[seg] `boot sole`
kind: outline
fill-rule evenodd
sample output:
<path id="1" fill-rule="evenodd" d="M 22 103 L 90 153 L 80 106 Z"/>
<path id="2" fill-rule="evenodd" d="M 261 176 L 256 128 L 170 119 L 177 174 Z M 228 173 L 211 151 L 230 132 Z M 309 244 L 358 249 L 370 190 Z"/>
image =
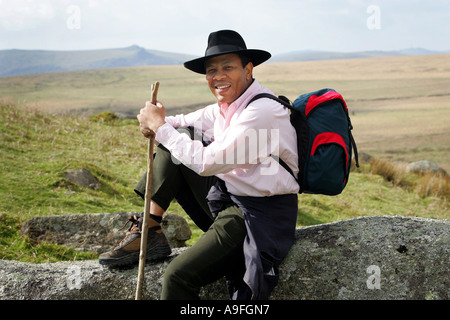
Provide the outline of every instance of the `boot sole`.
<path id="1" fill-rule="evenodd" d="M 99 259 L 99 263 L 103 265 L 115 267 L 116 266 L 125 266 L 134 264 L 138 262 L 140 253 L 141 252 L 137 251 L 124 256 L 116 258 Z M 151 261 L 160 260 L 165 258 L 171 254 L 171 249 L 169 245 L 158 245 L 152 248 L 146 250 L 146 261 Z"/>

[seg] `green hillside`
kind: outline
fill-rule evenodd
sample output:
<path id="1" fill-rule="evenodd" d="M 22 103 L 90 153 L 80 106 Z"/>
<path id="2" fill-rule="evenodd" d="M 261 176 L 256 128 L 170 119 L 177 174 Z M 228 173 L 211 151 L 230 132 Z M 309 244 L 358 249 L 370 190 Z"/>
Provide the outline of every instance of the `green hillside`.
<path id="1" fill-rule="evenodd" d="M 34 244 L 20 236 L 20 227 L 27 219 L 36 216 L 80 213 L 84 214 L 106 212 L 142 212 L 144 203 L 132 190 L 135 184 L 145 171 L 147 142 L 141 135 L 136 120 L 117 120 L 110 122 L 95 122 L 80 116 L 54 115 L 8 105 L 0 106 L 0 259 L 10 259 L 37 262 L 83 259 L 95 259 L 96 255 L 92 253 L 80 253 L 68 248 L 48 243 Z M 441 188 L 425 192 L 420 187 L 423 178 L 411 175 L 389 182 L 379 175 L 371 173 L 374 169 L 366 162 L 358 172 L 352 171 L 348 186 L 341 195 L 334 197 L 314 195 L 299 195 L 299 206 L 298 225 L 303 226 L 329 222 L 361 216 L 388 215 L 418 216 L 445 219 L 450 219 L 449 180 L 440 180 Z M 88 168 L 102 184 L 99 190 L 85 189 L 72 184 L 63 177 L 66 170 Z M 201 233 L 188 218 L 194 234 L 190 244 L 194 243 Z M 173 203 L 168 210 L 186 216 L 178 205 Z"/>

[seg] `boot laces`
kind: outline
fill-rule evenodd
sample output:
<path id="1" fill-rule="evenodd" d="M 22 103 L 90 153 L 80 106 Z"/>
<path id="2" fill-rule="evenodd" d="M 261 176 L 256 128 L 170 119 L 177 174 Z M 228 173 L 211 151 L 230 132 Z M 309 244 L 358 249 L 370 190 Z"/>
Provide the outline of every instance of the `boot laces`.
<path id="1" fill-rule="evenodd" d="M 125 242 L 133 235 L 142 233 L 141 232 L 143 220 L 140 221 L 144 214 L 144 212 L 141 212 L 143 213 L 137 215 L 129 216 L 127 222 L 118 230 L 123 230 L 131 221 L 131 224 L 126 235 L 120 242 L 117 246 L 116 249 L 120 248 L 124 242 Z M 159 233 L 162 232 L 157 230 L 161 230 L 161 226 L 154 226 L 147 229 L 152 230 L 153 230 L 158 233 Z"/>
<path id="2" fill-rule="evenodd" d="M 117 246 L 116 248 L 120 248 L 125 241 L 127 241 L 130 236 L 137 233 L 141 233 L 139 232 L 141 231 L 138 225 L 139 219 L 139 217 L 135 215 L 129 217 L 127 222 L 119 229 L 119 231 L 123 229 L 127 226 L 127 224 L 131 222 L 131 224 L 128 230 L 128 231 L 127 235 L 123 238 Z"/>
<path id="3" fill-rule="evenodd" d="M 128 224 L 129 223 L 131 222 L 131 224 L 128 230 L 128 232 L 131 232 L 140 231 L 140 229 L 138 225 L 139 219 L 139 217 L 135 215 L 131 216 L 130 216 L 127 221 L 119 230 L 120 231 L 124 229 Z"/>

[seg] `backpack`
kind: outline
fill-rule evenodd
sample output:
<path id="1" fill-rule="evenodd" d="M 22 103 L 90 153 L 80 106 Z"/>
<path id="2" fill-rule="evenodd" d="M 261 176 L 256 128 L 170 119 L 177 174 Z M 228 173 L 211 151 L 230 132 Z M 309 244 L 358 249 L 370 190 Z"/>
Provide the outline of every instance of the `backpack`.
<path id="1" fill-rule="evenodd" d="M 348 181 L 351 166 L 352 150 L 354 150 L 356 166 L 359 167 L 356 144 L 351 132 L 353 128 L 348 113 L 347 106 L 341 94 L 332 89 L 322 89 L 317 91 L 301 95 L 292 103 L 284 96 L 277 97 L 266 93 L 255 95 L 247 105 L 260 98 L 270 98 L 282 104 L 291 110 L 290 121 L 297 133 L 298 160 L 299 170 L 297 181 L 300 187 L 299 193 L 308 193 L 330 195 L 338 195 L 343 191 Z M 293 172 L 283 160 L 275 156 L 270 155 L 276 160 L 295 178 Z"/>

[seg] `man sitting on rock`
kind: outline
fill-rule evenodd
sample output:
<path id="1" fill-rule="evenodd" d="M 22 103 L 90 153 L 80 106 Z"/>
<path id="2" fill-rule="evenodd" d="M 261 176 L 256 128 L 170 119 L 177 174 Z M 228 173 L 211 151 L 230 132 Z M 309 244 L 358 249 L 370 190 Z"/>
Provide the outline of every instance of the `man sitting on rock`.
<path id="1" fill-rule="evenodd" d="M 276 161 L 276 157 L 282 158 L 297 176 L 298 170 L 298 159 L 296 143 L 296 132 L 290 123 L 288 110 L 280 104 L 270 99 L 259 99 L 249 103 L 256 94 L 272 92 L 258 83 L 253 77 L 253 68 L 269 59 L 271 55 L 267 51 L 247 48 L 245 42 L 236 31 L 222 30 L 210 34 L 205 56 L 185 63 L 187 69 L 206 75 L 206 81 L 218 102 L 189 114 L 165 117 L 165 109 L 161 101 L 154 105 L 148 101 L 138 115 L 141 131 L 147 138 L 152 131 L 158 144 L 154 163 L 147 258 L 151 259 L 162 258 L 170 254 L 170 248 L 160 228 L 161 217 L 173 199 L 177 200 L 190 217 L 205 233 L 194 245 L 178 256 L 169 264 L 164 277 L 161 299 L 198 299 L 200 288 L 226 275 L 228 281 L 230 296 L 234 299 L 267 299 L 278 281 L 278 267 L 293 244 L 298 205 L 297 194 L 299 187 L 293 176 Z M 126 238 L 113 250 L 100 256 L 100 262 L 107 265 L 115 265 L 138 262 L 142 218 L 133 217 L 130 231 Z M 145 175 L 134 190 L 141 196 L 145 196 Z"/>

